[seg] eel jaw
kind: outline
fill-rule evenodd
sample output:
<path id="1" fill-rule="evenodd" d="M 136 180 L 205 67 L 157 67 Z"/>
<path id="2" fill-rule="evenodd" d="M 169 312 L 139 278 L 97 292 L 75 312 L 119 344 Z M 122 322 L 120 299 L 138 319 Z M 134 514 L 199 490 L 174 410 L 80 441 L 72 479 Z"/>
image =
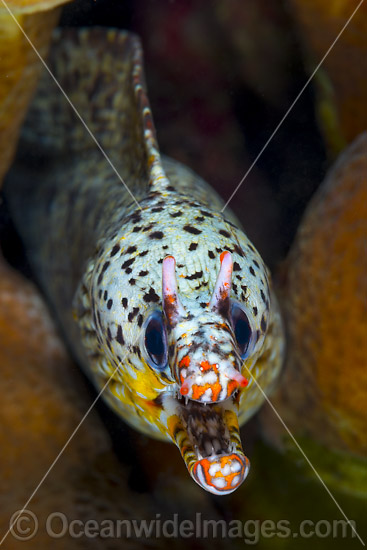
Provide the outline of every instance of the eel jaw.
<path id="1" fill-rule="evenodd" d="M 239 432 L 236 408 L 232 398 L 220 403 L 206 405 L 190 400 L 177 399 L 172 396 L 166 395 L 163 404 L 167 417 L 168 432 L 173 441 L 178 447 L 190 474 L 197 484 L 207 491 L 216 495 L 226 495 L 234 491 L 243 483 L 249 471 L 250 464 L 248 459 L 243 452 Z"/>
<path id="2" fill-rule="evenodd" d="M 243 454 L 233 453 L 224 455 L 214 455 L 207 458 L 203 458 L 197 461 L 193 466 L 191 474 L 193 478 L 201 487 L 214 494 L 219 495 L 224 495 L 229 494 L 237 489 L 246 478 L 249 471 L 250 464 L 248 458 Z"/>

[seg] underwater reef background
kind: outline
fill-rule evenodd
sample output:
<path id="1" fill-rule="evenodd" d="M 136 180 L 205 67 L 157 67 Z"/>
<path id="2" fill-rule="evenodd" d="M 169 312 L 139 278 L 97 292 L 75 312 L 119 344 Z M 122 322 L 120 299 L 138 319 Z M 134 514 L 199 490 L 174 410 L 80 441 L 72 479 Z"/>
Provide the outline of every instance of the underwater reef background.
<path id="1" fill-rule="evenodd" d="M 289 350 L 283 377 L 271 401 L 363 539 L 367 536 L 365 520 L 367 477 L 366 453 L 367 279 L 367 137 L 367 84 L 367 3 L 363 4 L 252 170 L 230 204 L 276 278 L 288 329 Z M 294 0 L 271 2 L 265 0 L 159 1 L 74 0 L 61 9 L 51 2 L 8 2 L 45 56 L 53 25 L 74 26 L 102 25 L 128 29 L 142 37 L 148 90 L 162 152 L 190 166 L 227 200 L 358 3 L 344 0 Z M 287 520 L 296 535 L 301 521 L 338 521 L 344 518 L 268 404 L 241 430 L 251 461 L 251 471 L 243 488 L 228 497 L 209 496 L 191 481 L 175 447 L 147 438 L 126 426 L 99 400 L 27 508 L 35 513 L 42 525 L 51 512 L 58 511 L 73 519 L 154 519 L 157 513 L 169 520 L 175 512 L 181 520 L 194 520 L 197 513 L 209 520 L 273 522 Z M 37 287 L 3 201 L 0 206 L 0 371 L 3 379 L 0 406 L 0 539 L 6 533 L 12 513 L 21 509 L 95 398 L 95 392 L 68 355 Z M 14 154 L 19 128 L 38 78 L 39 64 L 8 14 L 0 4 L 1 55 L 0 60 L 0 143 L 1 175 L 5 175 Z M 245 537 L 103 539 L 66 536 L 53 540 L 40 528 L 36 536 L 25 542 L 8 535 L 2 548 L 137 548 L 172 547 L 209 548 L 243 547 Z M 249 530 L 246 543 L 261 548 L 359 548 L 358 537 L 300 537 L 256 536 Z"/>

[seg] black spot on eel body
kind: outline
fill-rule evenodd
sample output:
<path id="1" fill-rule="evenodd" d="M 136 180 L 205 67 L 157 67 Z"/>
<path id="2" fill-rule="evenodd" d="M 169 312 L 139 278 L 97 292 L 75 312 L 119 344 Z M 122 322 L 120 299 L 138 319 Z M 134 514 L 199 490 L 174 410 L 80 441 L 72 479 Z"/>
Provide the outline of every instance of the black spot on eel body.
<path id="1" fill-rule="evenodd" d="M 203 276 L 203 271 L 200 271 L 193 274 L 194 275 L 186 276 L 187 281 L 188 280 L 192 280 L 200 278 Z"/>
<path id="2" fill-rule="evenodd" d="M 101 271 L 97 280 L 97 284 L 99 285 L 101 283 L 104 273 L 110 264 L 110 263 L 108 260 L 103 266 Z"/>
<path id="3" fill-rule="evenodd" d="M 182 228 L 186 231 L 192 234 L 198 235 L 201 234 L 201 230 L 198 229 L 189 225 L 186 225 Z"/>
<path id="4" fill-rule="evenodd" d="M 124 253 L 126 254 L 130 254 L 136 252 L 137 248 L 135 245 L 134 246 L 130 246 Z"/>
<path id="5" fill-rule="evenodd" d="M 110 255 L 112 257 L 117 254 L 117 253 L 120 249 L 120 247 L 117 243 L 112 249 Z"/>
<path id="6" fill-rule="evenodd" d="M 239 256 L 244 257 L 245 255 L 245 254 L 241 247 L 236 244 L 234 246 L 233 252 L 237 253 Z"/>
<path id="7" fill-rule="evenodd" d="M 128 314 L 128 319 L 130 323 L 139 312 L 139 308 L 138 307 L 134 307 L 132 311 Z"/>
<path id="8" fill-rule="evenodd" d="M 121 265 L 121 269 L 125 269 L 127 268 L 134 263 L 135 259 L 136 258 L 132 258 L 128 260 L 127 260 Z"/>
<path id="9" fill-rule="evenodd" d="M 264 316 L 264 314 L 261 319 L 261 324 L 260 322 L 261 329 L 264 333 L 266 331 L 267 325 L 266 320 Z"/>
<path id="10" fill-rule="evenodd" d="M 164 235 L 162 231 L 157 231 L 150 233 L 149 236 L 150 239 L 161 239 L 165 236 Z"/>
<path id="11" fill-rule="evenodd" d="M 152 302 L 155 303 L 159 301 L 160 299 L 158 295 L 156 293 L 153 288 L 150 288 L 148 293 L 144 295 L 143 300 L 148 303 Z"/>
<path id="12" fill-rule="evenodd" d="M 121 325 L 119 325 L 117 330 L 117 334 L 116 339 L 121 345 L 124 345 L 125 342 L 124 341 L 122 329 Z"/>

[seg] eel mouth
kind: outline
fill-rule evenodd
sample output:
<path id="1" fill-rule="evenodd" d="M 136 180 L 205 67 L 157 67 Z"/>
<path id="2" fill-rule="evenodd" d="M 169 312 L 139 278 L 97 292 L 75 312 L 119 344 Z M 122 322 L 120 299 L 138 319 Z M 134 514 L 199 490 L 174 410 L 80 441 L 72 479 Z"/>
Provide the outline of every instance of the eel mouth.
<path id="1" fill-rule="evenodd" d="M 168 429 L 171 437 L 179 449 L 191 476 L 202 488 L 216 495 L 224 495 L 233 492 L 243 483 L 249 471 L 250 464 L 248 458 L 244 455 L 240 438 L 236 409 L 233 399 L 228 399 L 220 403 L 206 405 L 190 400 L 170 397 L 170 402 L 165 408 L 168 414 Z"/>

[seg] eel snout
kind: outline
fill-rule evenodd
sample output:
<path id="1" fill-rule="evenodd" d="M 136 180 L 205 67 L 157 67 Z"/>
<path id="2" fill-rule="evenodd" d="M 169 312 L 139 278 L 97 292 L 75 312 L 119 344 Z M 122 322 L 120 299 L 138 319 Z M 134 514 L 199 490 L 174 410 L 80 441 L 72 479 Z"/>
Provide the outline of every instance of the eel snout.
<path id="1" fill-rule="evenodd" d="M 200 459 L 194 464 L 192 471 L 192 477 L 201 487 L 212 493 L 219 495 L 229 494 L 238 488 L 246 478 L 249 471 L 250 464 L 248 459 L 245 455 L 236 453 L 221 455 L 213 455 L 209 457 Z"/>
<path id="2" fill-rule="evenodd" d="M 233 401 L 229 399 L 221 403 L 204 405 L 195 401 L 170 398 L 170 403 L 166 402 L 165 407 L 168 414 L 168 424 L 170 436 L 179 449 L 191 476 L 202 488 L 214 494 L 221 495 L 229 494 L 238 488 L 246 478 L 250 467 L 249 461 L 243 452 L 239 431 L 236 409 Z"/>

